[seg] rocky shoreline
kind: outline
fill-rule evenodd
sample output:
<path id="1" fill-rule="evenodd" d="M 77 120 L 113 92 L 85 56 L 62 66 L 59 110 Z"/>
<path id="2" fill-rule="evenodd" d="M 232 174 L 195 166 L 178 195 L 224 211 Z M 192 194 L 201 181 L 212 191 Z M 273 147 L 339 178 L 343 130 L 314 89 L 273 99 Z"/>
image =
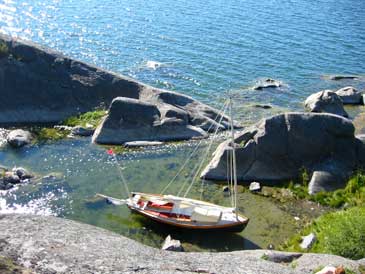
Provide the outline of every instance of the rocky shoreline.
<path id="1" fill-rule="evenodd" d="M 0 34 L 0 42 L 2 50 L 0 57 L 0 82 L 2 98 L 1 102 L 0 125 L 5 126 L 49 124 L 58 124 L 72 116 L 91 111 L 98 107 L 111 105 L 109 113 L 94 136 L 94 140 L 100 143 L 119 144 L 126 141 L 148 141 L 183 140 L 190 139 L 194 137 L 206 137 L 208 131 L 213 131 L 216 127 L 222 130 L 227 129 L 229 124 L 228 117 L 220 115 L 219 111 L 190 97 L 176 92 L 159 89 L 140 83 L 134 80 L 77 60 L 67 57 L 60 53 L 48 48 L 23 40 Z M 112 136 L 127 128 L 131 132 L 123 141 L 117 140 Z"/>
<path id="2" fill-rule="evenodd" d="M 195 273 L 262 273 L 279 274 L 311 273 L 315 270 L 326 265 L 341 265 L 358 273 L 360 267 L 365 265 L 365 259 L 355 261 L 332 255 L 320 254 L 304 254 L 280 252 L 268 250 L 258 250 L 215 253 L 187 253 L 164 251 L 149 247 L 106 230 L 69 220 L 53 217 L 22 215 L 0 215 L 0 256 L 11 259 L 16 263 L 35 273 L 73 273 L 77 274 L 90 273 Z"/>
<path id="3" fill-rule="evenodd" d="M 163 142 L 205 138 L 214 131 L 222 131 L 229 128 L 229 118 L 213 108 L 182 94 L 154 88 L 125 77 L 67 57 L 48 48 L 0 34 L 0 43 L 3 51 L 0 55 L 0 83 L 3 99 L 1 103 L 0 126 L 60 124 L 67 118 L 104 106 L 101 120 L 95 125 L 57 126 L 51 129 L 62 130 L 75 136 L 92 136 L 91 141 L 98 144 L 134 146 L 159 145 Z M 331 255 L 313 254 L 294 254 L 263 250 L 222 253 L 177 253 L 162 251 L 145 246 L 116 234 L 91 226 L 59 218 L 22 215 L 0 215 L 0 255 L 37 273 L 257 273 L 311 273 L 318 267 L 330 264 L 345 266 L 356 271 L 365 261 L 354 261 Z M 365 148 L 363 136 L 355 136 L 355 128 L 343 106 L 345 104 L 363 104 L 363 94 L 352 87 L 345 87 L 335 92 L 330 90 L 321 91 L 309 96 L 305 104 L 311 113 L 285 113 L 267 118 L 237 134 L 234 145 L 237 151 L 239 180 L 246 181 L 256 180 L 260 182 L 286 180 L 297 178 L 302 168 L 306 169 L 311 177 L 308 192 L 312 194 L 321 191 L 331 191 L 343 187 L 345 182 L 354 171 L 365 166 Z M 230 142 L 224 142 L 217 149 L 210 163 L 202 173 L 202 177 L 213 180 L 226 180 L 226 167 L 227 151 L 232 149 Z M 35 137 L 32 132 L 21 130 L 4 130 L 0 130 L 0 146 L 8 144 L 16 149 L 22 146 L 33 145 Z M 258 91 L 280 89 L 285 86 L 283 82 L 268 78 L 260 82 L 254 89 Z M 23 179 L 15 171 L 4 173 L 2 189 L 9 189 Z M 332 80 L 340 80 L 351 76 L 337 76 Z M 271 105 L 256 105 L 264 109 L 270 109 Z"/>

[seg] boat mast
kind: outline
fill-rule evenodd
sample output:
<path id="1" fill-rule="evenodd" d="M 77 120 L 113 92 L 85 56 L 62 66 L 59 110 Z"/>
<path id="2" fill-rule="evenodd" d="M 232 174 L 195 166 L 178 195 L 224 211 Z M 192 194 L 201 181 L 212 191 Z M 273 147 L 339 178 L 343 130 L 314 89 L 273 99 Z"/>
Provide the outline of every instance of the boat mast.
<path id="1" fill-rule="evenodd" d="M 236 216 L 237 220 L 238 219 L 238 215 L 237 196 L 237 182 L 236 163 L 235 145 L 234 138 L 234 132 L 233 117 L 232 106 L 233 104 L 232 97 L 230 94 L 229 99 L 230 118 L 231 136 L 232 156 L 233 174 L 230 175 L 233 176 L 234 184 L 234 205 Z"/>

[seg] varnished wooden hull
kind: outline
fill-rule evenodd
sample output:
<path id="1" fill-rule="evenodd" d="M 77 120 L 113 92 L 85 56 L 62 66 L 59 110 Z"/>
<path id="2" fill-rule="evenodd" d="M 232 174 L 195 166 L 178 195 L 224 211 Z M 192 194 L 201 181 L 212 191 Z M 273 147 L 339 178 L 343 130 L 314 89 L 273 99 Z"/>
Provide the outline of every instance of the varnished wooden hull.
<path id="1" fill-rule="evenodd" d="M 234 232 L 240 232 L 244 230 L 249 220 L 247 219 L 243 222 L 239 222 L 221 225 L 214 225 L 212 224 L 206 225 L 190 222 L 191 223 L 185 222 L 179 222 L 171 220 L 172 219 L 158 217 L 148 213 L 148 212 L 141 210 L 128 206 L 131 211 L 146 217 L 158 223 L 171 226 L 182 229 L 187 230 L 211 231 Z"/>

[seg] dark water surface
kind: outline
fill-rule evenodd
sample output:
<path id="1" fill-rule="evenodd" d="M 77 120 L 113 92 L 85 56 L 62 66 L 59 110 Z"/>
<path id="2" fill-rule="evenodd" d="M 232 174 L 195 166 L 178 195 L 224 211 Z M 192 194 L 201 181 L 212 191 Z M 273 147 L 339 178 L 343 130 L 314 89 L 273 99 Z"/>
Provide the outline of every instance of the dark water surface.
<path id="1" fill-rule="evenodd" d="M 352 74 L 365 75 L 365 0 L 297 0 L 285 1 L 271 0 L 160 1 L 60 0 L 46 1 L 16 0 L 0 0 L 0 32 L 32 40 L 59 50 L 68 55 L 129 76 L 154 86 L 180 91 L 213 106 L 221 105 L 224 92 L 229 90 L 235 94 L 235 116 L 244 124 L 250 124 L 265 116 L 289 110 L 302 110 L 302 101 L 312 92 L 326 88 L 338 88 L 349 84 L 359 88 L 365 88 L 364 79 L 345 81 L 330 81 L 324 76 L 332 74 Z M 99 192 L 123 198 L 123 188 L 113 159 L 105 153 L 105 148 L 90 144 L 89 138 L 63 141 L 17 150 L 1 149 L 0 154 L 0 163 L 7 166 L 23 166 L 41 174 L 55 173 L 55 178 L 44 179 L 41 183 L 22 187 L 9 193 L 0 193 L 0 212 L 27 212 L 63 216 L 106 228 L 154 246 L 160 246 L 163 238 L 169 233 L 181 239 L 189 250 L 234 250 L 248 248 L 265 247 L 270 243 L 277 244 L 293 233 L 297 226 L 293 217 L 283 211 L 268 199 L 244 192 L 239 194 L 240 208 L 251 220 L 246 230 L 239 234 L 225 235 L 184 233 L 156 226 L 122 208 L 112 206 L 92 200 L 93 195 Z M 122 165 L 131 190 L 150 192 L 158 192 L 170 181 L 194 146 L 194 142 L 128 152 L 118 157 L 118 162 Z M 221 193 L 222 184 L 206 183 L 202 198 L 228 206 L 230 200 Z M 283 81 L 284 86 L 276 90 L 253 91 L 251 87 L 265 76 Z M 191 173 L 187 172 L 173 185 L 172 192 L 176 191 Z M 198 181 L 191 193 L 193 197 L 201 197 L 201 186 Z M 271 104 L 274 108 L 267 110 L 254 108 L 256 103 Z M 195 157 L 191 162 L 190 171 L 199 161 Z M 350 109 L 351 114 L 362 112 L 361 108 Z"/>

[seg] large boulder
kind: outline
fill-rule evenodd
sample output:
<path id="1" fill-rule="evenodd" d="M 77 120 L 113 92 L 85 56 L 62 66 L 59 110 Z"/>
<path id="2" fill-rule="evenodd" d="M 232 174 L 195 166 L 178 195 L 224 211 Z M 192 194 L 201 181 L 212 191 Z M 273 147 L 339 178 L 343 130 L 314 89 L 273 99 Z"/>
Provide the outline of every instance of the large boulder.
<path id="1" fill-rule="evenodd" d="M 102 104 L 109 105 L 115 97 L 122 97 L 135 99 L 147 105 L 154 105 L 156 113 L 159 112 L 163 119 L 162 123 L 173 125 L 180 123 L 186 123 L 186 136 L 193 135 L 196 129 L 190 127 L 198 127 L 205 131 L 213 131 L 215 127 L 226 129 L 229 123 L 227 117 L 223 117 L 222 121 L 218 123 L 214 120 L 218 116 L 218 111 L 187 96 L 174 92 L 154 88 L 138 82 L 134 80 L 70 58 L 48 48 L 26 41 L 0 34 L 0 44 L 6 49 L 0 57 L 0 85 L 1 89 L 0 114 L 0 125 L 29 124 L 40 123 L 56 124 L 70 116 L 89 111 Z M 123 117 L 130 115 L 132 120 L 136 118 L 133 112 L 124 112 Z M 135 108 L 135 103 L 130 107 Z"/>
<path id="2" fill-rule="evenodd" d="M 363 101 L 362 92 L 359 91 L 353 87 L 349 86 L 337 90 L 335 93 L 342 99 L 343 104 L 363 104 Z"/>
<path id="3" fill-rule="evenodd" d="M 123 144 L 132 141 L 155 141 L 184 140 L 194 138 L 203 138 L 207 136 L 206 132 L 200 128 L 189 124 L 187 117 L 187 112 L 184 116 L 182 109 L 180 117 L 178 110 L 171 109 L 176 111 L 175 117 L 171 117 L 165 116 L 169 111 L 164 108 L 165 112 L 161 112 L 157 105 L 145 102 L 139 100 L 122 97 L 118 97 L 113 100 L 107 116 L 102 122 L 96 130 L 93 136 L 93 142 L 101 144 Z"/>
<path id="4" fill-rule="evenodd" d="M 364 144 L 354 136 L 354 127 L 351 121 L 336 115 L 311 113 L 285 113 L 265 119 L 235 136 L 235 144 L 237 159 L 237 176 L 240 181 L 272 181 L 298 178 L 300 171 L 304 168 L 315 175 L 313 185 L 313 191 L 327 189 L 319 179 L 321 177 L 335 189 L 338 185 L 338 178 L 347 178 L 352 171 L 364 163 L 361 155 L 364 150 Z M 225 141 L 218 146 L 211 161 L 201 174 L 205 179 L 222 180 L 227 180 L 227 153 L 232 150 L 231 141 Z M 329 176 L 337 177 L 336 181 L 328 180 Z"/>
<path id="5" fill-rule="evenodd" d="M 309 109 L 310 112 L 325 113 L 329 113 L 339 115 L 344 117 L 348 117 L 348 115 L 346 111 L 345 111 L 343 107 L 343 103 L 340 97 L 334 92 L 330 90 L 325 90 L 318 92 L 311 95 L 305 100 L 305 107 Z"/>
<path id="6" fill-rule="evenodd" d="M 2 128 L 0 128 L 0 148 L 6 146 L 7 144 L 7 138 L 9 131 L 9 130 Z"/>
<path id="7" fill-rule="evenodd" d="M 17 148 L 30 144 L 32 141 L 32 134 L 28 131 L 20 129 L 16 129 L 9 132 L 9 133 L 7 136 L 7 142 L 13 147 Z"/>

